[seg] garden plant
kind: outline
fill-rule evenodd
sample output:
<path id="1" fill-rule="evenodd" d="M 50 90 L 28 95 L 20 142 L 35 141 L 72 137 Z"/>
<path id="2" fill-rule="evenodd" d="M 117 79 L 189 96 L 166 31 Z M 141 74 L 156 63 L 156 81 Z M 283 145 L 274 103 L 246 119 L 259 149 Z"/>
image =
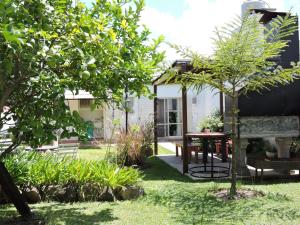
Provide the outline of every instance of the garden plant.
<path id="1" fill-rule="evenodd" d="M 232 162 L 230 195 L 233 196 L 237 194 L 236 180 L 237 176 L 237 155 L 239 152 L 239 140 L 237 136 L 237 118 L 239 110 L 237 103 L 238 97 L 252 91 L 258 91 L 280 85 L 286 85 L 292 82 L 299 77 L 300 71 L 300 62 L 291 62 L 291 67 L 287 68 L 283 68 L 276 63 L 276 60 L 289 44 L 288 38 L 295 32 L 298 27 L 296 17 L 291 16 L 289 13 L 284 17 L 280 16 L 274 18 L 266 27 L 260 22 L 261 14 L 249 13 L 242 17 L 238 17 L 231 22 L 216 30 L 214 40 L 214 54 L 210 57 L 203 56 L 189 49 L 176 45 L 172 45 L 175 49 L 185 57 L 191 59 L 194 70 L 176 77 L 177 81 L 184 86 L 192 87 L 200 90 L 207 86 L 218 90 L 231 98 L 232 102 L 230 112 L 231 137 L 233 141 L 232 154 Z M 173 72 L 169 74 L 174 76 Z"/>

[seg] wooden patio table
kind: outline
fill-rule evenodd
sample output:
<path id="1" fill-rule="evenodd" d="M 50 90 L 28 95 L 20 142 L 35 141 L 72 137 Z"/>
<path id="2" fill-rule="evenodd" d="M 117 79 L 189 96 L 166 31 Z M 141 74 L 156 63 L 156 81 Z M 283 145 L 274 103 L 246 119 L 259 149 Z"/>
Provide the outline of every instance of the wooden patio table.
<path id="1" fill-rule="evenodd" d="M 222 162 L 227 162 L 226 147 L 226 142 L 228 138 L 228 137 L 225 133 L 219 132 L 201 132 L 199 133 L 188 133 L 186 134 L 187 142 L 192 142 L 196 140 L 200 140 L 203 144 L 203 156 L 204 170 L 203 172 L 205 173 L 207 169 L 208 156 L 209 150 L 209 142 L 221 141 Z M 210 148 L 211 157 L 210 166 L 211 178 L 214 178 L 214 172 L 215 174 L 214 168 L 216 168 L 216 166 L 214 166 L 214 161 L 213 152 L 214 148 Z M 191 173 L 192 172 L 191 176 L 194 173 L 198 173 L 199 171 L 197 172 L 192 169 L 198 168 L 203 166 L 196 167 L 190 168 Z M 229 174 L 229 168 L 222 167 L 222 169 L 226 169 L 226 174 L 228 171 L 228 176 Z"/>

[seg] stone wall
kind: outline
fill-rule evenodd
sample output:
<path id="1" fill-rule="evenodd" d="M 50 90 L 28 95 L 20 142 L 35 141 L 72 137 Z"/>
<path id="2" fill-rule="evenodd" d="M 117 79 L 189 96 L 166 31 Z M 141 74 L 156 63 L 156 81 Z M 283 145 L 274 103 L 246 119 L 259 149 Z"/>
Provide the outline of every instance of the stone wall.
<path id="1" fill-rule="evenodd" d="M 300 134 L 299 117 L 295 116 L 278 116 L 274 117 L 240 117 L 240 124 L 239 128 L 240 134 L 240 138 L 256 138 L 279 137 L 298 137 Z"/>

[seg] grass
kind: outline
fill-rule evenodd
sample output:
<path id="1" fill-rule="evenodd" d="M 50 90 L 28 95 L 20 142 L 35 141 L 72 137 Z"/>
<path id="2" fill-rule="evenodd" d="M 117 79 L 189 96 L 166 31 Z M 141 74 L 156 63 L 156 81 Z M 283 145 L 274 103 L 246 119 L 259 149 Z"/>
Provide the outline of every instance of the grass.
<path id="1" fill-rule="evenodd" d="M 158 146 L 158 155 L 172 154 L 176 154 L 175 153 L 159 145 Z"/>
<path id="2" fill-rule="evenodd" d="M 88 148 L 79 149 L 79 158 L 90 160 L 100 160 L 105 158 L 105 155 L 107 150 L 114 151 L 116 147 L 112 146 L 111 145 L 110 150 L 108 146 L 103 146 L 100 148 L 95 149 L 91 148 L 87 149 Z M 159 155 L 168 154 L 175 154 L 175 153 L 159 145 L 158 152 Z"/>
<path id="3" fill-rule="evenodd" d="M 270 181 L 266 183 L 262 183 L 253 184 L 250 182 L 244 182 L 243 187 L 259 190 L 265 192 L 266 196 L 253 199 L 233 201 L 222 201 L 217 199 L 211 195 L 211 190 L 215 190 L 219 188 L 229 187 L 229 183 L 225 181 L 209 181 L 195 182 L 177 172 L 176 170 L 168 166 L 156 157 L 152 157 L 147 162 L 152 166 L 144 171 L 144 177 L 142 184 L 145 188 L 146 196 L 134 201 L 128 201 L 109 203 L 88 202 L 84 203 L 64 204 L 52 202 L 31 205 L 32 209 L 47 220 L 48 224 L 63 224 L 70 225 L 83 224 L 92 225 L 99 224 L 143 224 L 147 225 L 158 224 L 249 224 L 259 225 L 265 224 L 281 224 L 296 225 L 300 224 L 300 183 L 293 181 Z M 17 214 L 12 205 L 7 205 L 0 208 L 0 218 L 7 218 Z"/>

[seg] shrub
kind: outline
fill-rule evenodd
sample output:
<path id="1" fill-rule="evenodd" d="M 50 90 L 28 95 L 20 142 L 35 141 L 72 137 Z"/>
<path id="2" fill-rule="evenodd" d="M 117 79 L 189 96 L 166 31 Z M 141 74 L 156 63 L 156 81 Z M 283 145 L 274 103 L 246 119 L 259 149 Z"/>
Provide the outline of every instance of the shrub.
<path id="1" fill-rule="evenodd" d="M 116 163 L 121 166 L 127 166 L 138 165 L 140 166 L 144 164 L 146 157 L 150 156 L 153 152 L 152 148 L 153 138 L 153 123 L 145 123 L 144 125 L 140 126 L 135 125 L 130 127 L 127 134 L 124 130 L 120 130 L 119 134 L 116 140 L 116 152 L 109 152 L 106 156 L 107 160 Z"/>
<path id="2" fill-rule="evenodd" d="M 70 184 L 70 183 L 82 185 L 86 183 L 93 183 L 105 187 L 109 187 L 113 189 L 137 184 L 137 183 L 141 177 L 140 171 L 136 169 L 128 167 L 119 168 L 118 165 L 104 161 L 98 161 L 74 160 L 68 157 L 60 158 L 52 154 L 42 154 L 34 152 L 18 152 L 18 153 L 10 155 L 3 160 L 7 168 L 17 185 L 23 186 L 22 185 L 45 186 L 58 184 L 63 185 Z"/>
<path id="3" fill-rule="evenodd" d="M 199 130 L 202 131 L 205 129 L 210 129 L 212 131 L 218 131 L 223 127 L 223 123 L 221 119 L 221 116 L 219 111 L 215 111 L 215 112 L 201 120 L 198 127 Z"/>

